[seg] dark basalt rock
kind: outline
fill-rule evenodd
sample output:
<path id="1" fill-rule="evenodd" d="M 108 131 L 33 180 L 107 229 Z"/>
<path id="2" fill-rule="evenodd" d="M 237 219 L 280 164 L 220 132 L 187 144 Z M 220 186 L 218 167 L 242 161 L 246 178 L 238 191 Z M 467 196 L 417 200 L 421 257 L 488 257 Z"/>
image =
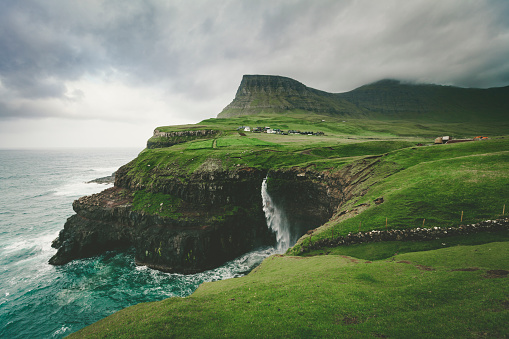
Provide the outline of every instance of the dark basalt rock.
<path id="1" fill-rule="evenodd" d="M 86 182 L 89 183 L 106 184 L 113 184 L 115 180 L 115 172 L 108 176 L 99 178 Z"/>
<path id="2" fill-rule="evenodd" d="M 262 207 L 261 184 L 267 173 L 262 170 L 251 168 L 236 168 L 228 171 L 219 169 L 211 170 L 197 170 L 185 180 L 173 179 L 155 169 L 149 186 L 132 172 L 133 162 L 120 168 L 116 173 L 115 186 L 100 193 L 80 198 L 72 204 L 76 215 L 69 218 L 52 246 L 59 250 L 50 260 L 50 264 L 61 265 L 74 259 L 88 257 L 119 248 L 134 247 L 136 263 L 164 271 L 184 273 L 193 273 L 213 268 L 258 247 L 275 244 L 275 236 L 267 227 Z M 333 174 L 304 168 L 270 171 L 268 185 L 269 193 L 287 213 L 292 229 L 292 238 L 297 238 L 314 228 L 326 222 L 343 202 L 365 192 L 356 190 L 355 184 L 366 181 L 375 169 L 380 157 L 373 157 L 358 162 L 356 166 L 347 166 Z M 134 210 L 132 193 L 138 190 L 167 194 L 181 199 L 180 217 L 166 217 Z"/>
<path id="3" fill-rule="evenodd" d="M 210 217 L 210 213 L 200 217 L 200 212 L 190 218 L 171 219 L 132 210 L 132 203 L 127 190 L 115 187 L 94 195 L 80 198 L 72 204 L 76 214 L 70 217 L 52 246 L 58 250 L 48 263 L 55 265 L 62 265 L 74 259 L 89 257 L 109 250 L 130 247 L 135 247 L 135 259 L 138 264 L 169 272 L 194 273 L 216 267 L 240 255 L 260 246 L 273 244 L 275 240 L 273 234 L 267 229 L 261 205 L 255 210 L 241 209 L 234 215 L 228 215 L 221 218 Z"/>

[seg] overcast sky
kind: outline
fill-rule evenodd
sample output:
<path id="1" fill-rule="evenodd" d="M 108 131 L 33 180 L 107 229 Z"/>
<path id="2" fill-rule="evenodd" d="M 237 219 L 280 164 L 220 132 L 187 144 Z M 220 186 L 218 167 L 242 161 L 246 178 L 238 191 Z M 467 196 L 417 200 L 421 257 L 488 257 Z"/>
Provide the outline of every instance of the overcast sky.
<path id="1" fill-rule="evenodd" d="M 267 74 L 291 77 L 311 87 L 335 93 L 348 91 L 367 83 L 387 78 L 469 87 L 493 87 L 509 85 L 509 1 L 427 0 L 387 0 L 381 1 L 313 0 L 164 1 L 66 0 L 0 0 L 0 148 L 81 147 L 143 147 L 156 126 L 193 123 L 215 116 L 232 100 L 243 74 Z"/>

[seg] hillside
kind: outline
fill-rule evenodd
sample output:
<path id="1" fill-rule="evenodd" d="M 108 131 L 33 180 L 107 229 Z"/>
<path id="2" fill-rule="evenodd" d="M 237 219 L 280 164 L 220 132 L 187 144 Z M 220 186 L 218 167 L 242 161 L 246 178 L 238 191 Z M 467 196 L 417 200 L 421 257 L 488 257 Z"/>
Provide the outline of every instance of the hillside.
<path id="1" fill-rule="evenodd" d="M 429 122 L 461 123 L 466 122 L 506 122 L 506 117 L 509 111 L 509 87 L 484 89 L 464 88 L 426 84 L 409 84 L 394 80 L 384 80 L 363 86 L 346 93 L 329 93 L 308 87 L 297 81 L 286 77 L 261 75 L 244 75 L 234 99 L 217 117 L 222 118 L 271 112 L 283 113 L 301 111 L 339 116 L 342 118 L 396 120 L 411 120 Z"/>
<path id="2" fill-rule="evenodd" d="M 272 166 L 269 177 L 275 197 L 282 194 L 286 200 L 285 209 L 294 213 L 300 194 L 312 192 L 301 184 L 310 179 L 316 183 L 319 175 L 330 177 L 335 172 L 353 175 L 343 201 L 328 222 L 305 235 L 284 255 L 271 256 L 246 277 L 202 284 L 192 296 L 132 306 L 76 333 L 73 337 L 79 338 L 143 336 L 156 337 L 348 337 L 440 338 L 447 337 L 475 338 L 483 337 L 503 338 L 508 330 L 509 256 L 509 219 L 504 220 L 504 229 L 455 235 L 423 241 L 400 241 L 368 242 L 347 246 L 328 245 L 308 250 L 325 239 L 340 239 L 348 234 L 373 230 L 398 230 L 457 226 L 502 217 L 504 203 L 509 201 L 508 138 L 487 141 L 423 147 L 410 147 L 402 141 L 371 141 L 343 143 L 335 147 L 308 147 L 303 155 L 296 147 L 292 153 L 293 159 L 265 157 L 262 149 L 276 149 L 283 154 L 289 147 L 265 144 L 231 143 L 225 149 L 251 166 Z M 305 202 L 310 205 L 305 214 L 318 206 L 314 198 Z M 299 161 L 304 163 L 286 170 L 274 170 Z M 255 154 L 241 155 L 247 149 L 255 150 Z M 381 205 L 374 201 L 383 196 Z"/>
<path id="3" fill-rule="evenodd" d="M 509 196 L 509 139 L 507 135 L 508 117 L 502 114 L 506 103 L 494 103 L 508 88 L 471 91 L 471 108 L 461 120 L 454 114 L 442 121 L 427 120 L 449 106 L 463 112 L 457 104 L 466 90 L 428 85 L 408 85 L 386 80 L 339 95 L 317 91 L 288 78 L 265 76 L 245 76 L 233 102 L 217 117 L 192 125 L 157 127 L 145 150 L 115 173 L 115 187 L 95 195 L 78 199 L 73 205 L 75 212 L 53 244 L 58 250 L 51 263 L 60 264 L 113 249 L 135 248 L 135 263 L 164 271 L 187 274 L 207 270 L 261 246 L 275 246 L 279 235 L 268 228 L 261 191 L 271 196 L 272 205 L 284 212 L 289 238 L 299 240 L 283 255 L 272 256 L 246 277 L 203 285 L 191 297 L 132 307 L 82 331 L 78 336 L 152 336 L 156 337 L 243 336 L 299 336 L 458 337 L 501 336 L 507 332 L 507 282 L 509 270 L 506 259 L 509 240 L 508 219 L 502 220 L 500 228 L 476 227 L 488 219 L 506 219 Z M 490 139 L 435 146 L 435 136 L 450 135 L 472 138 L 483 133 Z M 380 230 L 395 235 L 390 241 L 368 241 L 345 246 L 344 237 L 370 237 Z M 439 230 L 443 236 L 427 239 L 397 235 L 422 233 L 420 229 Z M 409 105 L 403 110 L 389 104 L 396 92 Z M 479 113 L 476 107 L 487 105 L 486 97 L 492 98 L 490 114 Z M 245 128 L 263 127 L 266 133 Z"/>

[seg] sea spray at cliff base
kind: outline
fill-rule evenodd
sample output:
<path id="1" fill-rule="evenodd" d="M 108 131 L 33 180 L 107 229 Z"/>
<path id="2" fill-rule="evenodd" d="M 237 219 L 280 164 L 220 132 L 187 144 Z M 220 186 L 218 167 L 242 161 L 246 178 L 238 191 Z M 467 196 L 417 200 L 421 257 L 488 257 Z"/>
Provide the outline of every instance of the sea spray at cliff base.
<path id="1" fill-rule="evenodd" d="M 266 257 L 276 252 L 275 248 L 264 248 L 246 254 L 215 269 L 192 275 L 170 274 L 136 266 L 134 262 L 134 249 L 123 252 L 110 252 L 92 258 L 77 260 L 63 266 L 56 267 L 48 264 L 48 259 L 56 252 L 51 246 L 51 241 L 56 238 L 66 219 L 73 214 L 72 202 L 81 196 L 95 193 L 112 186 L 86 183 L 91 180 L 109 175 L 120 166 L 135 158 L 139 150 L 133 149 L 81 149 L 77 150 L 50 150 L 28 151 L 0 150 L 0 237 L 0 338 L 38 338 L 63 337 L 130 305 L 177 296 L 182 297 L 188 296 L 203 282 L 242 276 L 253 269 Z M 278 243 L 278 253 L 289 245 L 284 235 Z M 270 225 L 280 239 L 281 233 L 277 229 L 276 218 L 270 218 Z"/>

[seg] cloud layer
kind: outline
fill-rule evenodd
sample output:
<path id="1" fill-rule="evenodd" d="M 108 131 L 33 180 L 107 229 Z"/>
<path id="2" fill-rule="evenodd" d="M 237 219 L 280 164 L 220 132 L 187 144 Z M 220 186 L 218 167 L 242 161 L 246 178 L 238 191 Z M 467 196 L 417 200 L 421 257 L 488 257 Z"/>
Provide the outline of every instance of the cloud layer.
<path id="1" fill-rule="evenodd" d="M 128 124 L 137 137 L 123 140 L 123 144 L 137 144 L 159 125 L 194 122 L 214 116 L 231 101 L 243 74 L 275 74 L 291 77 L 313 87 L 332 92 L 342 92 L 386 77 L 468 87 L 492 87 L 509 85 L 509 1 L 422 0 L 350 1 L 265 0 L 257 1 L 128 1 L 110 0 L 81 1 L 5 0 L 0 3 L 0 130 L 0 147 L 10 147 L 15 137 L 7 132 L 30 121 L 53 119 L 54 134 L 72 121 L 95 121 L 115 128 L 116 123 Z M 110 137 L 99 137 L 101 144 L 109 143 Z"/>

